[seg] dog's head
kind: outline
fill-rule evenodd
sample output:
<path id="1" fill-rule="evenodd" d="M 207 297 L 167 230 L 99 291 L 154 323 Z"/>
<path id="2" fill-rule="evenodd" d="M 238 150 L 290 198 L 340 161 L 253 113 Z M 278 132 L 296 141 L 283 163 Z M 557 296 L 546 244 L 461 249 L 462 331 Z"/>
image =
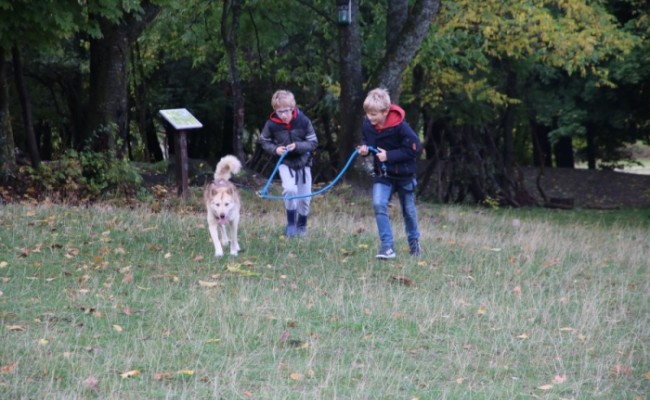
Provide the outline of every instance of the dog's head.
<path id="1" fill-rule="evenodd" d="M 214 215 L 221 224 L 226 224 L 231 218 L 231 214 L 235 208 L 237 199 L 236 198 L 234 190 L 230 185 L 224 184 L 219 184 L 219 182 L 215 182 L 208 187 L 206 193 L 206 205 L 211 213 Z"/>

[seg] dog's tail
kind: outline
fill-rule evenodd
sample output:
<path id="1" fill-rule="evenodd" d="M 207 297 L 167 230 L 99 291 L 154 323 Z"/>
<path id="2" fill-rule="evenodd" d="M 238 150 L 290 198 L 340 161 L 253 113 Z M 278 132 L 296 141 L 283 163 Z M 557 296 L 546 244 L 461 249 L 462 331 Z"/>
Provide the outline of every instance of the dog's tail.
<path id="1" fill-rule="evenodd" d="M 238 158 L 233 155 L 226 155 L 219 161 L 217 165 L 215 170 L 214 177 L 215 181 L 222 179 L 226 180 L 230 180 L 231 176 L 239 173 L 242 167 L 241 163 Z"/>

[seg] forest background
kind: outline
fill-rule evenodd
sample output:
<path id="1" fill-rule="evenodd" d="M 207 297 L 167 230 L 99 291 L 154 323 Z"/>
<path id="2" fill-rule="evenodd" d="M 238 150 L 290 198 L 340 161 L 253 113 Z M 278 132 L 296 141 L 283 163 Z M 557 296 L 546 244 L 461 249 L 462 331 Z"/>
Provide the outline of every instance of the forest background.
<path id="1" fill-rule="evenodd" d="M 635 164 L 631 146 L 650 142 L 650 4 L 641 0 L 488 0 L 483 2 L 426 0 L 364 1 L 191 0 L 180 2 L 165 0 L 104 0 L 22 1 L 0 0 L 0 157 L 1 196 L 9 186 L 31 196 L 55 192 L 62 197 L 91 198 L 117 191 L 138 193 L 142 178 L 133 164 L 168 164 L 173 158 L 175 134 L 158 115 L 160 109 L 187 108 L 204 126 L 188 135 L 189 157 L 213 166 L 220 157 L 231 152 L 246 162 L 248 170 L 267 175 L 272 164 L 256 145 L 257 134 L 270 114 L 270 95 L 279 87 L 294 91 L 300 108 L 313 120 L 320 142 L 314 168 L 317 182 L 329 181 L 339 172 L 360 140 L 363 98 L 369 89 L 379 86 L 388 87 L 394 101 L 406 108 L 408 120 L 421 136 L 425 149 L 419 176 L 420 191 L 436 202 L 529 205 L 537 202 L 524 183 L 520 166 L 537 166 L 538 178 L 549 168 L 571 169 L 583 162 L 590 169 L 614 169 Z M 345 176 L 351 181 L 366 175 L 359 167 Z M 552 201 L 541 191 L 542 203 Z"/>

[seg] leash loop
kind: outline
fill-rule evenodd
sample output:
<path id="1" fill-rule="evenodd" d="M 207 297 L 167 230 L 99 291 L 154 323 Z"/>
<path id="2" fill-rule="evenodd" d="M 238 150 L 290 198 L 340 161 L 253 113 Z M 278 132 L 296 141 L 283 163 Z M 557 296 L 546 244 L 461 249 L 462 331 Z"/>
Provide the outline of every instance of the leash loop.
<path id="1" fill-rule="evenodd" d="M 277 196 L 269 195 L 268 192 L 270 186 L 283 160 L 289 152 L 288 150 L 281 155 L 276 164 L 273 171 L 262 190 L 257 193 L 261 198 L 269 200 L 288 200 L 312 197 L 324 193 L 332 188 L 343 176 L 359 153 L 357 148 L 355 149 L 340 172 L 334 179 L 334 180 L 320 190 L 305 195 L 283 196 Z M 375 153 L 379 152 L 375 147 L 368 146 L 369 150 Z M 385 174 L 386 170 L 385 163 L 382 163 L 382 170 Z"/>

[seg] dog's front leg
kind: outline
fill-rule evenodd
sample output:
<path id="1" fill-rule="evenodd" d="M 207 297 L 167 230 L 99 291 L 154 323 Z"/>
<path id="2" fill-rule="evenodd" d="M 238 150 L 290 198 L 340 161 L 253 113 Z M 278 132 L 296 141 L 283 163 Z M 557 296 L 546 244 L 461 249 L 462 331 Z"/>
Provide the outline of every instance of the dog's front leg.
<path id="1" fill-rule="evenodd" d="M 214 245 L 215 252 L 215 256 L 218 257 L 222 257 L 224 253 L 223 250 L 219 237 L 218 233 L 218 229 L 219 229 L 216 223 L 210 223 L 209 221 L 209 232 Z"/>
<path id="2" fill-rule="evenodd" d="M 228 245 L 230 242 L 230 240 L 227 233 L 227 224 L 220 224 L 221 236 L 221 244 L 224 246 Z"/>
<path id="3" fill-rule="evenodd" d="M 240 250 L 238 243 L 238 225 L 239 219 L 237 218 L 231 222 L 231 235 L 232 241 L 230 245 L 230 253 L 231 255 L 235 256 L 237 255 L 239 250 Z"/>

